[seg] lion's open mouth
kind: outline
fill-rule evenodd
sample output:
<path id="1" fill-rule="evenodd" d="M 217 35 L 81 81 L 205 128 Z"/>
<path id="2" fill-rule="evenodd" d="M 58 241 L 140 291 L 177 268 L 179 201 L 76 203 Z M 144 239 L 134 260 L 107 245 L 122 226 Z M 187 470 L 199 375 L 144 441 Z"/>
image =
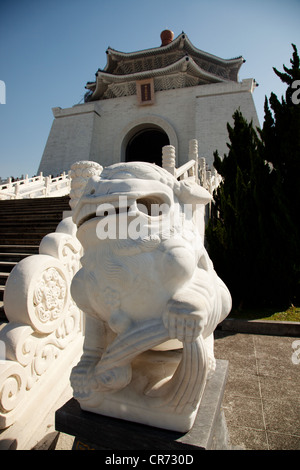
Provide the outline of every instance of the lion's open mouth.
<path id="1" fill-rule="evenodd" d="M 89 213 L 85 216 L 81 218 L 77 224 L 77 226 L 78 228 L 84 224 L 85 223 L 94 218 L 98 218 L 97 219 L 101 218 L 106 217 L 111 214 L 114 215 L 119 215 L 120 211 L 120 209 L 119 207 L 115 207 L 114 211 L 105 210 L 102 216 L 98 213 L 98 209 L 97 208 L 97 212 L 95 211 Z M 126 209 L 122 208 L 121 211 L 123 213 L 129 212 L 130 208 L 131 207 L 127 207 Z"/>
<path id="2" fill-rule="evenodd" d="M 131 196 L 127 199 L 127 197 L 123 196 L 127 201 L 126 205 L 123 198 L 108 200 L 107 198 L 102 202 L 98 199 L 97 204 L 89 202 L 82 204 L 76 218 L 76 223 L 78 228 L 90 220 L 95 218 L 100 219 L 112 215 L 128 214 L 129 216 L 137 213 L 138 212 L 149 217 L 160 217 L 169 210 L 169 200 L 168 202 L 160 195 L 155 194 L 135 198 Z"/>

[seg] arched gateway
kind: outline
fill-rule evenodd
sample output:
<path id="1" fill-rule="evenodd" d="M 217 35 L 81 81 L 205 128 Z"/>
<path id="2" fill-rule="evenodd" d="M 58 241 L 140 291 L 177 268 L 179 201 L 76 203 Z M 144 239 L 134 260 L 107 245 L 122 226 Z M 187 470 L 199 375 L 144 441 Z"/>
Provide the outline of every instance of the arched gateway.
<path id="1" fill-rule="evenodd" d="M 157 165 L 162 166 L 162 147 L 170 144 L 169 139 L 167 135 L 163 130 L 155 129 L 144 129 L 136 133 L 130 140 L 127 145 L 126 150 L 126 162 L 135 161 L 142 161 L 151 163 L 155 163 Z"/>

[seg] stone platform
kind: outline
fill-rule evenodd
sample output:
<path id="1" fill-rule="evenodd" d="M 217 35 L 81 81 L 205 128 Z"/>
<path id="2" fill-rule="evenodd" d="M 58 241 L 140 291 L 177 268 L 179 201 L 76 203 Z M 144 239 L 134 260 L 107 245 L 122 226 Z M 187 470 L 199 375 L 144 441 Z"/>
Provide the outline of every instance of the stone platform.
<path id="1" fill-rule="evenodd" d="M 217 360 L 217 368 L 212 378 L 207 382 L 195 422 L 191 430 L 187 433 L 182 433 L 161 429 L 132 422 L 108 417 L 81 410 L 80 406 L 74 398 L 70 400 L 56 412 L 55 423 L 56 431 L 75 436 L 73 450 L 175 450 L 180 451 L 191 450 L 225 450 L 230 448 L 226 423 L 222 408 L 222 404 L 228 370 L 228 360 Z"/>

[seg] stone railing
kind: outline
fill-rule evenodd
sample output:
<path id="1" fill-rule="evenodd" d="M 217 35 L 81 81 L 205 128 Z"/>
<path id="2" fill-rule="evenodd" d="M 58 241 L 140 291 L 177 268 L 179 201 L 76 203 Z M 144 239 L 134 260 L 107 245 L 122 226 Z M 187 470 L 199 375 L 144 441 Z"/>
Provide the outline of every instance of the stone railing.
<path id="1" fill-rule="evenodd" d="M 215 169 L 211 170 L 207 169 L 206 160 L 204 157 L 198 158 L 198 142 L 195 138 L 189 141 L 189 146 L 188 161 L 177 169 L 176 166 L 176 160 L 175 147 L 169 145 L 162 148 L 162 167 L 165 169 L 179 180 L 190 178 L 203 187 L 213 196 L 213 192 L 218 187 L 222 180 L 222 178 Z M 198 220 L 200 221 L 199 231 L 204 240 L 205 234 L 205 228 L 211 215 L 211 209 L 212 201 L 205 206 L 199 208 L 201 215 Z"/>
<path id="2" fill-rule="evenodd" d="M 202 186 L 211 194 L 219 185 L 222 179 L 215 169 L 212 171 L 206 168 L 206 161 L 204 157 L 198 158 L 198 142 L 196 139 L 192 139 L 189 143 L 188 161 L 177 169 L 176 166 L 176 162 L 175 147 L 170 145 L 163 147 L 162 156 L 162 166 L 175 177 L 181 180 L 187 178 L 193 178 L 196 182 Z"/>
<path id="3" fill-rule="evenodd" d="M 43 172 L 38 176 L 30 178 L 26 175 L 25 179 L 14 181 L 10 177 L 5 184 L 0 185 L 0 200 L 30 198 L 62 196 L 69 194 L 71 182 L 69 175 L 64 172 L 59 176 L 53 178 L 50 176 L 43 176 Z"/>
<path id="4" fill-rule="evenodd" d="M 214 190 L 219 186 L 222 180 L 222 176 L 218 174 L 216 169 L 210 170 L 206 168 L 206 162 L 205 158 L 200 158 L 199 169 L 199 183 L 212 194 L 213 194 Z"/>

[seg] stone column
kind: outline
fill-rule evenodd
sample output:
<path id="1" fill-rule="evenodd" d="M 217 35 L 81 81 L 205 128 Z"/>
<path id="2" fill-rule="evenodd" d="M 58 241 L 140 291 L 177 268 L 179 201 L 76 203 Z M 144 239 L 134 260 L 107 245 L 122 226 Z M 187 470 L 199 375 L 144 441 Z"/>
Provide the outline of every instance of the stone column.
<path id="1" fill-rule="evenodd" d="M 194 172 L 195 180 L 198 184 L 199 180 L 198 171 L 198 143 L 197 139 L 193 139 L 189 141 L 189 156 L 188 154 L 189 160 L 195 160 L 196 164 L 195 162 Z"/>

